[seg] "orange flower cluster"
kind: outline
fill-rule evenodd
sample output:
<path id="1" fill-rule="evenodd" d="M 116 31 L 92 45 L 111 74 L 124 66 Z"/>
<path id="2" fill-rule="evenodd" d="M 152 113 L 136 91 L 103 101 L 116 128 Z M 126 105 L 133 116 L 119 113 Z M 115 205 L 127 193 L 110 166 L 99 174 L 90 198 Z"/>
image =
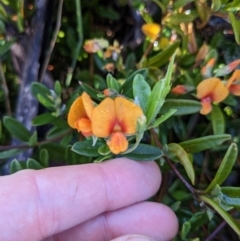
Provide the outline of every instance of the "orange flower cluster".
<path id="1" fill-rule="evenodd" d="M 135 135 L 137 131 L 138 120 L 144 116 L 142 109 L 139 106 L 123 97 L 119 96 L 113 99 L 109 97 L 105 98 L 99 105 L 95 106 L 93 102 L 88 94 L 84 92 L 83 94 L 74 101 L 70 109 L 68 116 L 68 122 L 71 127 L 77 130 L 87 137 L 93 135 L 100 138 L 107 138 L 107 144 L 112 153 L 117 154 L 126 151 L 128 147 L 128 143 L 127 136 Z"/>
<path id="2" fill-rule="evenodd" d="M 240 81 L 240 70 L 235 70 L 232 75 L 228 80 L 226 84 L 218 78 L 209 78 L 202 81 L 198 84 L 197 89 L 197 95 L 196 93 L 197 98 L 201 100 L 201 103 L 202 107 L 200 111 L 201 114 L 206 115 L 210 113 L 212 109 L 212 103 L 219 103 L 223 101 L 228 95 L 230 93 L 236 96 L 240 96 Z M 187 93 L 187 87 L 183 85 L 178 85 L 173 88 L 172 88 L 171 92 L 179 95 Z"/>

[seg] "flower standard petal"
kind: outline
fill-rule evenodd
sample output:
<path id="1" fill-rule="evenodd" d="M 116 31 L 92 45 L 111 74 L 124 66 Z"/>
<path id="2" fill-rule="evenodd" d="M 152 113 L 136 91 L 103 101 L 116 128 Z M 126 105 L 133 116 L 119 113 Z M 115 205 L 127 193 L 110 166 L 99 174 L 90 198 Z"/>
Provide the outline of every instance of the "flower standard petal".
<path id="1" fill-rule="evenodd" d="M 218 103 L 222 101 L 227 97 L 229 93 L 228 89 L 224 86 L 223 82 L 219 81 L 213 90 L 210 96 L 213 102 Z"/>
<path id="2" fill-rule="evenodd" d="M 89 119 L 91 119 L 92 112 L 94 108 L 94 106 L 93 102 L 90 97 L 86 92 L 83 92 L 82 96 L 82 100 L 84 108 L 85 111 Z"/>
<path id="3" fill-rule="evenodd" d="M 122 132 L 128 135 L 131 135 L 136 133 L 137 129 L 137 122 L 140 117 L 144 115 L 142 110 L 139 106 L 132 102 L 122 97 L 116 97 L 115 100 L 116 115 L 117 119 L 118 122 L 121 127 Z"/>
<path id="4" fill-rule="evenodd" d="M 128 146 L 128 142 L 125 136 L 122 132 L 118 131 L 112 133 L 108 141 L 107 140 L 107 144 L 112 153 L 116 154 L 116 155 L 127 150 Z"/>
<path id="5" fill-rule="evenodd" d="M 106 98 L 96 107 L 94 109 L 92 113 L 92 118 L 91 116 L 92 122 L 92 130 L 94 135 L 98 137 L 102 137 L 104 138 L 110 136 L 116 123 L 116 117 L 114 100 L 110 98 Z"/>
<path id="6" fill-rule="evenodd" d="M 76 122 L 81 118 L 87 118 L 87 115 L 83 105 L 82 96 L 80 96 L 74 101 L 70 108 L 68 115 L 68 122 L 69 126 L 73 128 L 73 129 L 77 129 Z"/>
<path id="7" fill-rule="evenodd" d="M 206 97 L 210 95 L 211 95 L 212 92 L 218 83 L 221 82 L 220 79 L 216 78 L 208 78 L 210 79 L 206 79 L 200 82 L 197 87 L 197 98 L 201 99 Z"/>

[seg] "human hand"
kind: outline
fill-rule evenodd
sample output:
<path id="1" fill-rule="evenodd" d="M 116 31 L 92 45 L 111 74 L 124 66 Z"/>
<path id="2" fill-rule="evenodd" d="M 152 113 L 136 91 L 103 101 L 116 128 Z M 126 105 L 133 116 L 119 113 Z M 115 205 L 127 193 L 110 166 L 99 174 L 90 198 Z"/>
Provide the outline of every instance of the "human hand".
<path id="1" fill-rule="evenodd" d="M 31 170 L 25 170 L 9 176 L 0 177 L 0 231 L 1 241 L 37 241 L 39 240 L 52 241 L 56 240 L 61 241 L 75 240 L 84 241 L 108 241 L 114 239 L 114 241 L 137 240 L 145 240 L 136 235 L 120 237 L 124 235 L 139 234 L 148 236 L 149 240 L 164 241 L 172 239 L 177 233 L 178 225 L 176 217 L 172 211 L 164 205 L 156 203 L 143 201 L 153 195 L 158 190 L 161 180 L 159 169 L 154 162 L 137 162 L 123 158 L 121 158 L 97 164 L 90 164 L 49 168 L 37 171 Z"/>

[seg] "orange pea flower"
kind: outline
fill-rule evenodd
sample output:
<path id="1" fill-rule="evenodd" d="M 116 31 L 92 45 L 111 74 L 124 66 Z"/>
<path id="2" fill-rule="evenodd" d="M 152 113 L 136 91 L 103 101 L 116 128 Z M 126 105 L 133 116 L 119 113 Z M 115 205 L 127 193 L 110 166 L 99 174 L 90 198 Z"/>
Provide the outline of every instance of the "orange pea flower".
<path id="1" fill-rule="evenodd" d="M 134 135 L 137 131 L 137 126 L 139 118 L 144 117 L 143 111 L 139 106 L 132 102 L 120 96 L 119 96 L 114 99 L 108 97 L 103 100 L 97 107 L 95 107 L 92 113 L 92 130 L 93 134 L 97 137 L 108 138 L 107 144 L 112 153 L 118 154 L 127 150 L 128 146 L 128 141 L 126 136 L 130 135 Z"/>
<path id="2" fill-rule="evenodd" d="M 232 94 L 236 96 L 240 96 L 240 83 L 235 83 L 233 82 L 240 81 L 240 70 L 235 70 L 232 75 L 227 82 L 226 86 Z"/>
<path id="3" fill-rule="evenodd" d="M 229 92 L 227 88 L 226 88 L 221 80 L 217 78 L 210 78 L 202 81 L 197 87 L 197 98 L 201 99 L 202 109 L 201 107 L 200 113 L 204 115 L 206 115 L 210 113 L 212 109 L 212 107 L 211 103 L 213 102 L 218 103 L 222 101 L 228 96 Z"/>
<path id="4" fill-rule="evenodd" d="M 188 92 L 187 88 L 183 85 L 178 85 L 174 87 L 171 89 L 171 91 L 172 93 L 178 95 L 182 95 L 187 93 Z"/>
<path id="5" fill-rule="evenodd" d="M 143 32 L 145 36 L 149 37 L 152 41 L 155 41 L 158 37 L 161 30 L 161 28 L 159 24 L 153 23 L 147 23 L 149 24 L 144 24 L 142 27 L 142 32 Z"/>
<path id="6" fill-rule="evenodd" d="M 94 108 L 94 105 L 89 95 L 85 92 L 83 92 L 83 94 L 74 101 L 70 108 L 68 115 L 68 123 L 73 129 L 77 129 L 79 133 L 80 131 L 85 137 L 92 136 L 91 115 Z"/>

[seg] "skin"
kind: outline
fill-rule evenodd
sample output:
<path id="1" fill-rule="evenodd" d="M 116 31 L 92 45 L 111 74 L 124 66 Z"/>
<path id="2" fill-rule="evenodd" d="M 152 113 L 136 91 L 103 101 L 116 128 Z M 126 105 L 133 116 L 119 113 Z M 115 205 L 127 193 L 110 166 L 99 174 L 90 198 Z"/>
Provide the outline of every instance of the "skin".
<path id="1" fill-rule="evenodd" d="M 93 241 L 101 241 L 148 240 L 165 241 L 170 240 L 176 235 L 178 228 L 178 223 L 175 215 L 166 205 L 144 201 L 155 194 L 161 184 L 161 176 L 158 166 L 153 162 L 137 162 L 123 158 L 119 158 L 99 164 L 90 164 L 49 168 L 41 170 L 24 170 L 12 175 L 0 177 L 0 232 L 2 241 L 10 241 L 14 240 L 23 241 L 66 241 L 70 240 Z"/>

